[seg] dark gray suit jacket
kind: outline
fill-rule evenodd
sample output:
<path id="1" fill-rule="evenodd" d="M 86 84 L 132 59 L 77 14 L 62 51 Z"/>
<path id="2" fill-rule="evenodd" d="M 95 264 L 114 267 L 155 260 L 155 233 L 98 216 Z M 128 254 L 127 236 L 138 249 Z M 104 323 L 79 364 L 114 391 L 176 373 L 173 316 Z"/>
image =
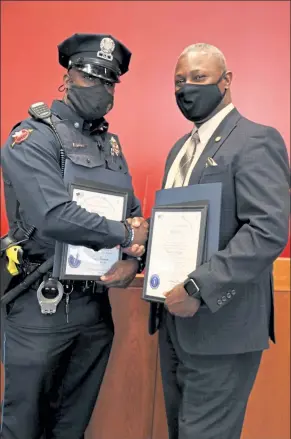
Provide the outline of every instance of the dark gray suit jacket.
<path id="1" fill-rule="evenodd" d="M 185 351 L 195 354 L 232 354 L 267 349 L 269 344 L 269 336 L 275 342 L 274 326 L 272 264 L 286 246 L 288 235 L 289 201 L 289 171 L 287 151 L 283 139 L 275 129 L 254 123 L 242 117 L 235 108 L 221 123 L 206 146 L 193 171 L 189 185 L 219 182 L 223 185 L 219 251 L 206 263 L 199 267 L 190 275 L 200 287 L 202 297 L 206 305 L 201 307 L 193 318 L 175 318 L 178 339 L 181 346 Z M 163 187 L 172 164 L 189 133 L 176 143 L 170 152 L 166 162 Z M 153 304 L 151 307 L 150 324 L 157 321 L 161 310 L 159 305 Z M 218 165 L 205 167 L 207 157 L 212 157 Z"/>

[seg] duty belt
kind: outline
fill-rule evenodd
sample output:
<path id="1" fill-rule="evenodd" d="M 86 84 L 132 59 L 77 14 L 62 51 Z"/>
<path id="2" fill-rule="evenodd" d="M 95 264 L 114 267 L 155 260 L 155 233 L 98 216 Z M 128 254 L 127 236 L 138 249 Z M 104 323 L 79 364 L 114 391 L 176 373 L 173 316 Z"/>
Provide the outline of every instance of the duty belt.
<path id="1" fill-rule="evenodd" d="M 62 284 L 64 289 L 64 293 L 70 293 L 79 292 L 85 294 L 91 294 L 102 293 L 107 289 L 104 286 L 94 281 L 90 281 L 70 280 L 60 280 L 59 282 Z M 36 282 L 33 286 L 33 288 L 38 288 L 42 281 L 42 280 Z"/>
<path id="2" fill-rule="evenodd" d="M 106 291 L 106 287 L 94 281 L 74 280 L 62 280 L 59 282 L 63 285 L 64 293 L 70 293 L 79 292 L 85 294 L 94 294 L 103 293 Z M 40 264 L 39 262 L 28 262 L 26 269 L 26 275 L 28 275 L 36 269 Z M 32 288 L 37 289 L 40 285 L 44 279 L 41 278 L 32 285 Z M 48 277 L 52 276 L 52 272 L 47 273 Z"/>

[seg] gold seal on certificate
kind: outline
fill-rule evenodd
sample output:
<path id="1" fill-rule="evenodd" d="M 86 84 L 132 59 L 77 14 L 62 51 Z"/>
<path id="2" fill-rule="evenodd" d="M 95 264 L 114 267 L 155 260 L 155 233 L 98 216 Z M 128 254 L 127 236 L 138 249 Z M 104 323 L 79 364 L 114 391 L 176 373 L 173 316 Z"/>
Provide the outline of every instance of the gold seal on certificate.
<path id="1" fill-rule="evenodd" d="M 206 230 L 207 210 L 208 202 L 197 202 L 181 206 L 176 206 L 158 207 L 154 208 L 151 221 L 150 234 L 149 242 L 147 252 L 147 266 L 143 292 L 143 298 L 150 301 L 156 301 L 161 302 L 165 301 L 164 294 L 178 284 L 185 281 L 188 275 L 198 266 L 202 263 L 204 249 Z"/>
<path id="2" fill-rule="evenodd" d="M 98 252 L 86 247 L 69 245 L 63 244 L 62 259 L 60 279 L 74 279 L 99 280 L 101 276 L 107 272 L 121 257 L 121 252 L 119 248 L 103 249 Z M 128 194 L 119 190 L 105 185 L 100 185 L 100 189 L 95 183 L 92 187 L 86 185 L 76 184 L 72 184 L 70 189 L 73 200 L 80 206 L 88 211 L 105 217 L 110 220 L 121 221 L 125 219 Z"/>

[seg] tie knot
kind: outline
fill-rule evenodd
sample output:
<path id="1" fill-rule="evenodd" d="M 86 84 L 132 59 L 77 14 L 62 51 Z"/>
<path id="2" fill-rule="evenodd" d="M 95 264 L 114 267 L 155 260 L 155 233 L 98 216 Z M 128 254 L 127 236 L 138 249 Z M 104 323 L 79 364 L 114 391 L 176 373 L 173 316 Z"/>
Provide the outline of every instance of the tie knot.
<path id="1" fill-rule="evenodd" d="M 197 145 L 200 141 L 200 136 L 199 138 L 198 130 L 197 130 L 193 132 L 191 136 L 192 141 Z"/>

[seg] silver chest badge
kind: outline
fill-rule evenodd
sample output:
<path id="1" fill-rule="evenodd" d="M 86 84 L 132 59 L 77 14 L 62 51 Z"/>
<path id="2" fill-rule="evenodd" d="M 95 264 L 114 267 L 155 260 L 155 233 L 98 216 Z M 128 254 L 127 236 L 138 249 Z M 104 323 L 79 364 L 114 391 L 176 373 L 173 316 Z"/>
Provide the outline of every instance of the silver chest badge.
<path id="1" fill-rule="evenodd" d="M 111 155 L 114 156 L 119 156 L 120 152 L 120 149 L 118 144 L 115 138 L 112 136 L 110 140 L 111 148 Z"/>
<path id="2" fill-rule="evenodd" d="M 113 60 L 113 56 L 112 54 L 115 48 L 115 44 L 113 40 L 110 38 L 106 37 L 101 40 L 100 47 L 100 51 L 97 52 L 97 57 L 101 58 L 108 61 L 112 61 Z"/>

